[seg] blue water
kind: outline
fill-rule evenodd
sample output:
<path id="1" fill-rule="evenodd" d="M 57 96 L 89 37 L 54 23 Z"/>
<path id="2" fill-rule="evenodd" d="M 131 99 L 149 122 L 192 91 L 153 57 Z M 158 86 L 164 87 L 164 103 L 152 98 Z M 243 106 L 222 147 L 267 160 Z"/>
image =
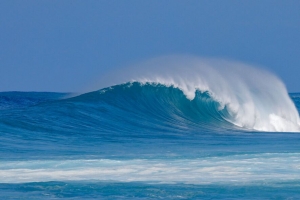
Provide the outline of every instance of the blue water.
<path id="1" fill-rule="evenodd" d="M 223 105 L 208 91 L 196 90 L 194 98 L 188 98 L 184 91 L 176 87 L 159 84 L 133 82 L 117 85 L 80 95 L 60 93 L 16 92 L 0 92 L 0 199 L 154 199 L 300 199 L 300 135 L 295 124 L 295 132 L 277 131 L 278 127 L 284 130 L 290 130 L 292 125 L 281 119 L 266 125 L 270 130 L 262 132 L 257 124 L 250 128 L 248 124 L 240 125 L 240 118 L 238 114 L 233 114 L 229 104 Z M 298 112 L 300 108 L 300 94 L 294 93 L 289 95 Z M 286 113 L 280 108 L 277 113 Z M 286 115 L 282 114 L 287 119 L 294 119 Z M 279 118 L 270 117 L 270 121 Z"/>

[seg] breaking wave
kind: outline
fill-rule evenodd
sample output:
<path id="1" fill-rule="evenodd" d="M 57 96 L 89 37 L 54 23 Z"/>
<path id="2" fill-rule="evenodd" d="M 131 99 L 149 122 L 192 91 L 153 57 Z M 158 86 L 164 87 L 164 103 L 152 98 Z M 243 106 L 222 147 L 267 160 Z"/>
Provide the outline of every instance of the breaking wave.
<path id="1" fill-rule="evenodd" d="M 269 72 L 247 65 L 241 63 L 222 60 L 217 60 L 201 59 L 193 57 L 165 57 L 152 60 L 127 69 L 123 71 L 115 72 L 110 76 L 103 79 L 105 82 L 115 86 L 109 87 L 117 97 L 121 101 L 120 106 L 128 107 L 129 102 L 133 103 L 130 108 L 134 112 L 140 109 L 144 112 L 148 112 L 154 115 L 164 115 L 175 120 L 174 116 L 180 118 L 191 119 L 195 123 L 201 123 L 208 120 L 212 123 L 217 121 L 223 124 L 232 124 L 238 127 L 250 130 L 265 131 L 292 132 L 296 132 L 300 131 L 299 114 L 286 89 L 281 80 Z M 128 82 L 124 84 L 119 84 L 123 82 Z M 103 89 L 100 93 L 107 90 Z"/>

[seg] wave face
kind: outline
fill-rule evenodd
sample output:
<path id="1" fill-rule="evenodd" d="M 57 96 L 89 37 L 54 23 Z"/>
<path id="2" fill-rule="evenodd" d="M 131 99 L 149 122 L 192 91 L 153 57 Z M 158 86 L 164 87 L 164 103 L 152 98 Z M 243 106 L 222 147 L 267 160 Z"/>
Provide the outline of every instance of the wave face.
<path id="1" fill-rule="evenodd" d="M 238 128 L 228 121 L 231 117 L 226 108 L 220 109 L 221 104 L 213 99 L 207 91 L 203 93 L 199 91 L 195 92 L 195 97 L 191 100 L 187 98 L 185 94 L 179 89 L 172 86 L 167 86 L 159 84 L 133 82 L 106 88 L 95 92 L 84 94 L 70 99 L 67 101 L 80 102 L 93 105 L 99 109 L 105 105 L 106 111 L 110 113 L 110 117 L 120 118 L 123 116 L 127 116 L 122 123 L 115 123 L 115 119 L 107 122 L 112 124 L 106 126 L 115 127 L 117 131 L 122 131 L 123 127 L 130 127 L 130 130 L 145 129 L 143 130 L 156 129 L 161 129 L 167 132 L 174 132 L 192 130 L 205 131 L 212 131 L 216 129 L 233 129 Z M 110 108 L 114 111 L 109 112 Z"/>

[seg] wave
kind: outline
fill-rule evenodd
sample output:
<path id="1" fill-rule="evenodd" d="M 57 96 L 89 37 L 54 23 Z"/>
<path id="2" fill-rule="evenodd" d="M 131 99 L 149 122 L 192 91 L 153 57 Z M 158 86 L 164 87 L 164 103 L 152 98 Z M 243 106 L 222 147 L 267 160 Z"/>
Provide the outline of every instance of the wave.
<path id="1" fill-rule="evenodd" d="M 127 82 L 122 87 L 128 87 L 133 86 L 131 91 L 127 91 L 128 95 L 122 103 L 126 104 L 134 98 L 140 100 L 133 103 L 135 107 L 131 107 L 132 111 L 143 106 L 142 110 L 151 112 L 160 115 L 163 113 L 170 117 L 175 114 L 167 112 L 178 110 L 177 117 L 198 119 L 192 121 L 200 123 L 214 119 L 224 124 L 229 123 L 244 129 L 262 131 L 295 132 L 300 132 L 300 123 L 298 111 L 290 98 L 286 89 L 281 80 L 269 72 L 247 65 L 241 63 L 222 60 L 202 59 L 191 57 L 166 57 L 157 59 L 129 68 L 123 71 L 114 72 L 111 76 L 107 76 L 104 82 L 115 86 L 110 88 L 121 93 L 126 91 L 120 88 L 123 82 Z M 185 95 L 186 101 L 179 93 L 176 89 L 180 90 Z M 135 95 L 136 90 L 143 91 L 143 94 L 137 93 Z M 159 110 L 162 106 L 168 107 L 168 109 Z M 139 83 L 141 88 L 137 90 L 137 83 Z M 101 93 L 108 89 L 98 91 Z M 167 87 L 162 90 L 162 86 Z M 143 97 L 137 95 L 144 95 Z"/>
<path id="2" fill-rule="evenodd" d="M 78 101 L 94 101 L 101 102 L 123 111 L 122 113 L 119 111 L 113 113 L 122 116 L 126 117 L 130 124 L 138 126 L 142 124 L 148 124 L 148 128 L 153 127 L 159 127 L 159 125 L 169 126 L 178 129 L 189 128 L 214 129 L 218 128 L 225 129 L 236 129 L 241 128 L 245 130 L 274 131 L 295 132 L 299 131 L 298 119 L 296 110 L 295 116 L 289 114 L 290 110 L 280 110 L 281 104 L 277 105 L 275 101 L 265 102 L 267 100 L 261 99 L 255 99 L 251 98 L 246 103 L 239 103 L 244 99 L 237 94 L 233 100 L 228 98 L 226 103 L 218 99 L 215 94 L 210 91 L 204 91 L 196 90 L 192 98 L 178 85 L 174 85 L 167 86 L 160 83 L 147 81 L 148 82 L 131 82 L 114 86 L 90 93 L 84 94 L 72 99 Z M 258 95 L 253 98 L 259 98 Z M 286 105 L 285 109 L 289 108 Z"/>
<path id="3" fill-rule="evenodd" d="M 209 60 L 195 58 L 177 59 L 171 58 L 158 59 L 114 73 L 102 80 L 109 86 L 99 90 L 72 97 L 60 99 L 67 94 L 37 94 L 3 93 L 0 97 L 0 110 L 2 110 L 2 126 L 8 129 L 32 130 L 41 130 L 38 132 L 73 133 L 93 132 L 98 133 L 151 133 L 155 134 L 166 133 L 191 132 L 196 133 L 208 131 L 213 132 L 222 132 L 228 130 L 251 131 L 290 132 L 300 132 L 300 125 L 299 114 L 284 85 L 278 78 L 269 72 L 236 62 Z M 20 109 L 12 112 L 11 109 Z"/>

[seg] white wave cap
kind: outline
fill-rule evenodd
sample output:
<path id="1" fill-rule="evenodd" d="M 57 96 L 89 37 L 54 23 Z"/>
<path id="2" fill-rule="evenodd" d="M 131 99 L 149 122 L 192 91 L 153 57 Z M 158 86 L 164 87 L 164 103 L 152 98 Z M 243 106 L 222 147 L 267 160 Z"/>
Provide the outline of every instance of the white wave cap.
<path id="1" fill-rule="evenodd" d="M 129 81 L 138 81 L 142 83 L 157 83 L 178 88 L 183 91 L 187 98 L 191 100 L 194 99 L 196 90 L 203 92 L 208 92 L 214 99 L 220 103 L 220 110 L 226 108 L 230 115 L 226 120 L 240 127 L 252 130 L 264 131 L 293 132 L 300 132 L 300 123 L 298 111 L 289 96 L 285 86 L 279 78 L 269 72 L 242 63 L 223 60 L 209 59 L 201 59 L 196 57 L 186 56 L 168 56 L 151 60 L 145 63 L 139 64 L 118 73 L 113 73 L 116 79 L 110 79 L 114 84 Z"/>
<path id="2" fill-rule="evenodd" d="M 266 154 L 259 154 L 237 155 L 221 157 L 210 157 L 203 159 L 182 159 L 174 160 L 170 159 L 166 160 L 154 159 L 147 160 L 143 159 L 121 160 L 100 159 L 90 160 L 40 160 L 18 161 L 2 161 L 0 168 L 0 183 L 22 183 L 46 181 L 79 181 L 83 180 L 127 182 L 138 181 L 168 183 L 213 184 L 242 184 L 250 185 L 261 182 L 265 184 L 269 182 L 284 181 L 299 181 L 299 172 L 300 166 L 299 153 L 268 153 Z"/>

